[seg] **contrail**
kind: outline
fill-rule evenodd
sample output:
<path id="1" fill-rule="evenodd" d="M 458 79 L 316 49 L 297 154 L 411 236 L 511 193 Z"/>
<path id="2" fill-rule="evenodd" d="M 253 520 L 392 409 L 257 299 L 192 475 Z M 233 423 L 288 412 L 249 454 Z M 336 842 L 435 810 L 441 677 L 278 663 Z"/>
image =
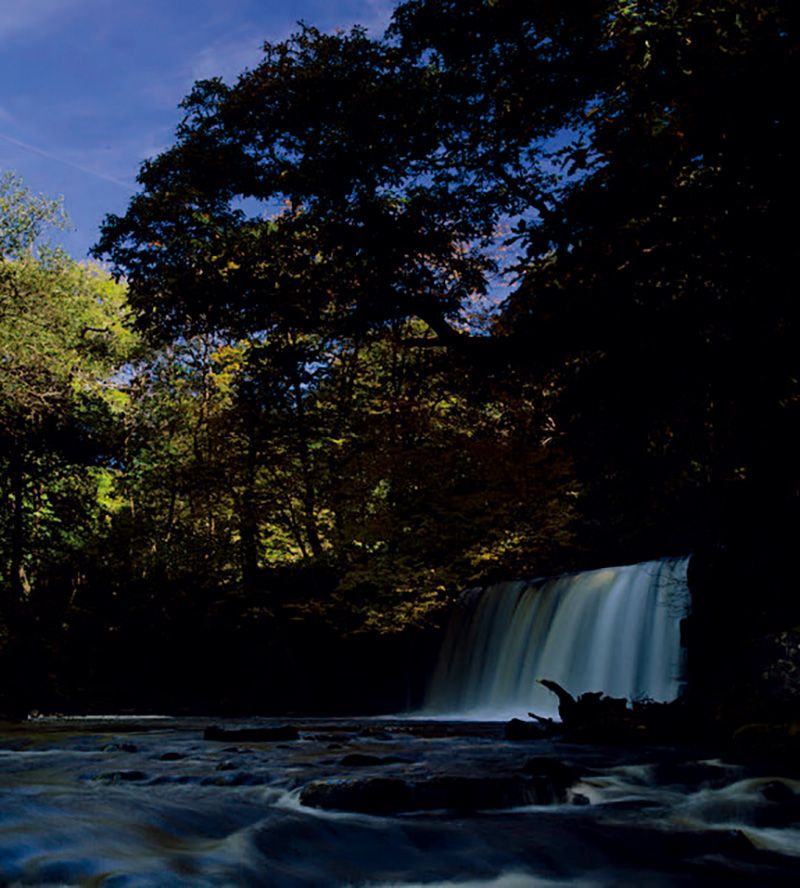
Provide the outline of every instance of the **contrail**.
<path id="1" fill-rule="evenodd" d="M 51 160 L 67 166 L 125 189 L 130 192 L 135 192 L 136 188 L 128 183 L 110 176 L 105 175 L 87 167 L 62 158 L 47 151 L 12 137 L 0 132 L 0 139 Z"/>

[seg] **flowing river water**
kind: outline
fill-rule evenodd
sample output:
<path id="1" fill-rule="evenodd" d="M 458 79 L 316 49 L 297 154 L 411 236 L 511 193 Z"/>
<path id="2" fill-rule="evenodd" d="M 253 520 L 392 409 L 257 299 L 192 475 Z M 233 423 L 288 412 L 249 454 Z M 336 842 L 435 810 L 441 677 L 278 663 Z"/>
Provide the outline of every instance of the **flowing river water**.
<path id="1" fill-rule="evenodd" d="M 800 885 L 800 783 L 774 774 L 755 776 L 697 750 L 642 749 L 624 752 L 548 741 L 507 742 L 500 723 L 380 720 L 318 720 L 297 722 L 300 738 L 284 742 L 236 742 L 203 740 L 204 720 L 169 719 L 87 720 L 52 719 L 5 725 L 0 732 L 0 881 L 3 885 L 70 886 L 481 886 L 497 888 L 619 886 Z M 437 777 L 515 776 L 533 756 L 576 767 L 581 776 L 557 803 L 510 808 L 430 809 L 379 815 L 310 808 L 299 801 L 302 788 L 317 780 L 337 784 L 379 775 L 412 783 Z M 275 724 L 264 719 L 247 725 Z"/>

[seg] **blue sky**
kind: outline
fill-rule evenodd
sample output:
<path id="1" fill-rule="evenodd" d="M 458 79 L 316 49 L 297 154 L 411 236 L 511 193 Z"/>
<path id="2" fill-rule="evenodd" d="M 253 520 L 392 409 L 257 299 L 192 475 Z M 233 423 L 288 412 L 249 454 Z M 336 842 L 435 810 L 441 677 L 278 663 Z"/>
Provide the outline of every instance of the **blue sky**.
<path id="1" fill-rule="evenodd" d="M 228 80 L 258 61 L 262 42 L 287 37 L 300 19 L 326 30 L 361 23 L 377 34 L 388 24 L 394 0 L 126 0 L 0 0 L 0 171 L 12 170 L 21 175 L 28 188 L 52 196 L 63 196 L 75 230 L 56 237 L 76 258 L 83 258 L 97 237 L 99 223 L 107 212 L 122 213 L 135 189 L 135 177 L 141 161 L 169 146 L 180 115 L 177 105 L 196 79 L 218 75 Z"/>

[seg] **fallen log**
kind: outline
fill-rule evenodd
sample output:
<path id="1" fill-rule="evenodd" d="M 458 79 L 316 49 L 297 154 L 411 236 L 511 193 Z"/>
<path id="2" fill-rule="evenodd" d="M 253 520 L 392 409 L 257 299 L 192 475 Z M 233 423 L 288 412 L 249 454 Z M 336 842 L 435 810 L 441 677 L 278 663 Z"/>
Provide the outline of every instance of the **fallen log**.
<path id="1" fill-rule="evenodd" d="M 682 737 L 691 735 L 691 726 L 682 702 L 657 703 L 650 701 L 629 705 L 625 698 L 608 697 L 601 692 L 586 692 L 576 698 L 554 680 L 540 678 L 537 682 L 555 694 L 559 702 L 558 710 L 561 724 L 532 712 L 528 714 L 537 723 L 535 727 L 540 730 L 544 727 L 553 733 L 559 733 L 570 741 L 621 744 L 648 742 L 671 742 Z"/>

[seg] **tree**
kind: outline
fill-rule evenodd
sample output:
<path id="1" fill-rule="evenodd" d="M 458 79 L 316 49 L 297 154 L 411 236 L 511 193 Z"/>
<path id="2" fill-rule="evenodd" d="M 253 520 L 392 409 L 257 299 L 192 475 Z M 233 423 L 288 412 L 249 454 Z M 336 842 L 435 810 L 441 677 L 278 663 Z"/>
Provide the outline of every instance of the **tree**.
<path id="1" fill-rule="evenodd" d="M 416 314 L 443 331 L 442 318 L 456 315 L 466 294 L 483 287 L 482 272 L 492 263 L 469 242 L 484 235 L 481 203 L 466 200 L 471 188 L 443 169 L 434 186 L 425 184 L 440 140 L 417 109 L 435 98 L 436 80 L 423 68 L 407 65 L 397 49 L 370 40 L 362 30 L 329 36 L 306 27 L 287 42 L 265 47 L 265 61 L 231 88 L 217 80 L 200 82 L 184 103 L 186 114 L 175 147 L 141 169 L 144 192 L 134 199 L 125 217 L 109 217 L 96 252 L 109 254 L 131 283 L 131 294 L 149 326 L 167 337 L 208 326 L 241 332 L 272 330 L 275 325 L 348 334 Z M 264 211 L 249 217 L 236 204 L 241 197 L 260 202 Z"/>
<path id="2" fill-rule="evenodd" d="M 710 491 L 721 478 L 744 477 L 797 484 L 791 429 L 797 397 L 797 324 L 789 286 L 798 250 L 785 223 L 796 201 L 796 113 L 784 87 L 797 76 L 797 12 L 786 0 L 767 2 L 676 0 L 600 0 L 585 4 L 411 1 L 399 6 L 386 39 L 370 40 L 362 30 L 329 36 L 308 28 L 283 43 L 266 46 L 264 62 L 229 87 L 218 80 L 199 83 L 184 104 L 186 115 L 175 146 L 141 169 L 141 189 L 124 218 L 109 217 L 98 248 L 129 276 L 132 298 L 162 337 L 199 328 L 354 337 L 419 318 L 451 353 L 498 377 L 513 373 L 537 388 L 584 481 L 586 532 L 605 523 L 611 533 L 594 537 L 598 548 L 643 554 L 666 529 L 675 535 L 666 548 L 695 546 L 707 511 L 690 506 L 695 491 Z M 467 331 L 460 315 L 470 299 L 488 293 L 501 266 L 497 246 L 506 246 L 516 281 L 491 330 Z M 255 199 L 264 211 L 247 217 L 240 198 Z"/>
<path id="3" fill-rule="evenodd" d="M 137 339 L 128 327 L 125 289 L 96 266 L 78 264 L 41 241 L 47 226 L 64 219 L 60 204 L 31 194 L 15 176 L 6 175 L 0 183 L 0 241 L 3 251 L 0 266 L 0 465 L 3 498 L 6 505 L 0 564 L 6 613 L 15 613 L 31 593 L 35 568 L 59 558 L 67 537 L 78 531 L 59 527 L 58 504 L 68 511 L 76 506 L 70 496 L 86 494 L 75 476 L 77 465 L 86 473 L 108 444 L 103 440 L 118 394 L 109 383 L 111 373 L 127 359 Z"/>
<path id="4" fill-rule="evenodd" d="M 571 7 L 546 3 L 525 7 L 511 3 L 420 3 L 404 3 L 395 16 L 394 32 L 415 56 L 437 66 L 461 94 L 463 105 L 484 109 L 470 120 L 466 168 L 503 167 L 523 207 L 515 233 L 520 283 L 506 303 L 497 329 L 526 349 L 520 360 L 560 393 L 551 407 L 591 491 L 583 507 L 594 526 L 608 528 L 596 545 L 613 552 L 615 539 L 638 537 L 652 553 L 657 545 L 686 550 L 701 543 L 710 528 L 708 503 L 723 479 L 747 479 L 760 486 L 797 490 L 796 460 L 797 318 L 791 282 L 798 249 L 785 222 L 797 200 L 797 121 L 787 87 L 797 76 L 798 11 L 786 2 L 605 2 Z M 563 134 L 548 146 L 530 139 L 524 123 L 549 109 L 561 114 Z M 551 186 L 535 194 L 542 180 L 529 174 L 530 162 L 512 165 L 526 150 L 555 167 Z"/>

